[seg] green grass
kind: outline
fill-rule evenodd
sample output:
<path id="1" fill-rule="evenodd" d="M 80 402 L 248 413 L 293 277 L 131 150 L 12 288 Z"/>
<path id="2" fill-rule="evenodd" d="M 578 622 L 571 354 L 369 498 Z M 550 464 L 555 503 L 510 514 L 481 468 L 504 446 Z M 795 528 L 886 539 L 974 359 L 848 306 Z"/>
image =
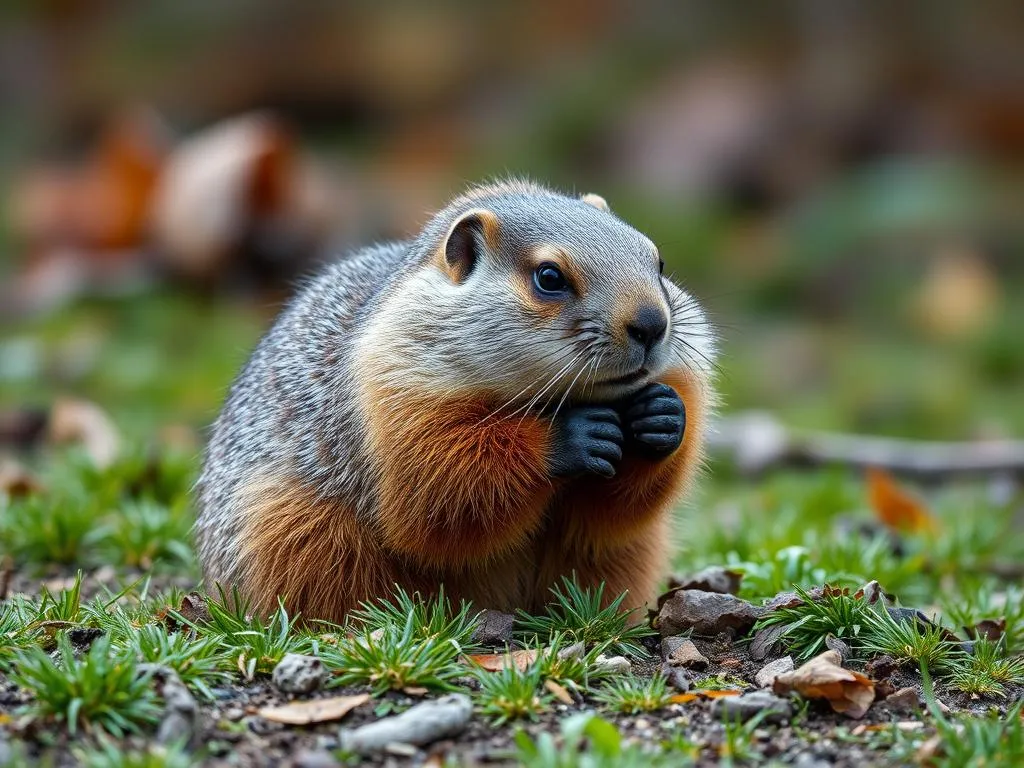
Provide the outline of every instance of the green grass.
<path id="1" fill-rule="evenodd" d="M 198 624 L 190 622 L 175 612 L 174 616 L 201 636 L 213 639 L 216 646 L 223 651 L 228 667 L 232 666 L 242 673 L 246 680 L 252 680 L 258 674 L 269 674 L 280 660 L 288 653 L 300 651 L 306 641 L 296 630 L 294 624 L 296 617 L 290 616 L 282 603 L 265 619 L 253 612 L 250 601 L 246 600 L 235 588 L 229 596 L 221 588 L 218 598 L 207 598 L 206 604 L 210 615 L 210 622 Z"/>
<path id="2" fill-rule="evenodd" d="M 351 612 L 349 616 L 350 622 L 362 631 L 369 632 L 402 626 L 410 619 L 412 623 L 412 637 L 418 640 L 434 639 L 453 643 L 463 649 L 469 649 L 471 637 L 476 627 L 476 615 L 469 604 L 463 601 L 458 611 L 454 611 L 450 601 L 445 597 L 443 587 L 435 598 L 425 600 L 419 593 L 410 594 L 396 584 L 395 593 L 391 598 L 382 597 L 372 602 L 363 603 L 360 608 Z"/>
<path id="3" fill-rule="evenodd" d="M 539 664 L 532 664 L 523 669 L 513 664 L 498 671 L 479 670 L 474 674 L 479 683 L 478 706 L 480 713 L 495 725 L 501 725 L 512 720 L 525 719 L 536 719 L 550 704 L 551 696 L 540 689 L 544 679 L 544 671 Z"/>
<path id="4" fill-rule="evenodd" d="M 520 637 L 548 640 L 560 633 L 573 640 L 587 644 L 610 642 L 609 652 L 645 657 L 648 653 L 639 643 L 640 639 L 653 633 L 633 611 L 623 610 L 621 606 L 627 596 L 624 592 L 604 606 L 604 583 L 595 588 L 581 587 L 575 579 L 563 577 L 562 584 L 552 586 L 551 591 L 554 598 L 547 606 L 544 615 L 534 616 L 519 610 L 517 618 L 517 632 Z"/>
<path id="5" fill-rule="evenodd" d="M 886 610 L 878 610 L 865 613 L 866 625 L 862 646 L 865 653 L 873 655 L 888 655 L 900 662 L 912 662 L 918 666 L 938 671 L 950 669 L 953 665 L 963 663 L 965 654 L 958 644 L 947 637 L 948 631 L 936 624 L 924 624 L 915 620 L 897 620 Z"/>
<path id="6" fill-rule="evenodd" d="M 830 635 L 843 640 L 855 651 L 859 649 L 861 642 L 861 633 L 867 622 L 866 614 L 874 609 L 865 600 L 838 589 L 827 589 L 819 600 L 815 600 L 800 586 L 794 588 L 802 601 L 799 605 L 778 608 L 757 622 L 755 631 L 781 625 L 785 628 L 780 638 L 786 649 L 802 661 L 811 658 L 825 649 L 826 638 Z"/>
<path id="7" fill-rule="evenodd" d="M 215 699 L 212 687 L 231 680 L 232 675 L 225 671 L 233 649 L 224 648 L 217 637 L 192 638 L 191 634 L 183 631 L 169 632 L 162 624 L 148 624 L 138 629 L 126 647 L 138 661 L 165 665 L 175 670 L 182 681 L 201 696 L 209 700 Z"/>
<path id="8" fill-rule="evenodd" d="M 163 746 L 154 744 L 141 749 L 123 749 L 115 742 L 105 739 L 99 739 L 97 744 L 72 750 L 74 757 L 83 768 L 187 768 L 196 764 L 194 757 L 180 745 Z"/>
<path id="9" fill-rule="evenodd" d="M 665 678 L 659 675 L 646 679 L 629 676 L 610 679 L 594 692 L 594 699 L 613 711 L 629 714 L 637 714 L 659 709 L 667 705 L 672 694 L 667 685 Z"/>
<path id="10" fill-rule="evenodd" d="M 451 680 L 464 671 L 455 663 L 462 650 L 461 646 L 450 637 L 438 636 L 417 636 L 422 627 L 414 613 L 410 613 L 401 626 L 392 623 L 374 630 L 365 629 L 361 633 L 322 648 L 321 656 L 325 666 L 336 671 L 335 685 L 367 685 L 375 695 L 410 687 L 424 687 L 437 690 L 453 690 Z"/>
<path id="11" fill-rule="evenodd" d="M 16 655 L 11 680 L 34 697 L 26 712 L 35 719 L 57 721 L 73 735 L 80 729 L 101 729 L 115 736 L 138 732 L 155 723 L 160 710 L 152 684 L 147 675 L 138 673 L 135 660 L 129 655 L 114 653 L 109 638 L 103 637 L 94 642 L 87 654 L 78 659 L 65 633 L 60 633 L 57 640 L 58 660 L 54 660 L 40 648 L 32 647 Z"/>

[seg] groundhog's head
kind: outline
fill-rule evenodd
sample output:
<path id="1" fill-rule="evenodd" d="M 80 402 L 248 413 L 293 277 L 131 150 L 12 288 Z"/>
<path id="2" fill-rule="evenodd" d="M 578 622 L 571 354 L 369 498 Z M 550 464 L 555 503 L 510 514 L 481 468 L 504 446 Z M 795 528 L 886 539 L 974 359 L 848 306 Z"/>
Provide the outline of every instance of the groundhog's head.
<path id="1" fill-rule="evenodd" d="M 427 252 L 423 268 L 409 274 L 387 303 L 408 327 L 402 337 L 418 340 L 399 352 L 422 376 L 444 391 L 480 390 L 500 398 L 509 405 L 554 408 L 561 402 L 610 401 L 646 386 L 672 368 L 707 369 L 713 354 L 711 334 L 703 312 L 694 299 L 664 276 L 664 263 L 654 242 L 613 215 L 599 196 L 566 197 L 531 184 L 516 182 L 474 189 L 439 214 L 416 243 Z"/>

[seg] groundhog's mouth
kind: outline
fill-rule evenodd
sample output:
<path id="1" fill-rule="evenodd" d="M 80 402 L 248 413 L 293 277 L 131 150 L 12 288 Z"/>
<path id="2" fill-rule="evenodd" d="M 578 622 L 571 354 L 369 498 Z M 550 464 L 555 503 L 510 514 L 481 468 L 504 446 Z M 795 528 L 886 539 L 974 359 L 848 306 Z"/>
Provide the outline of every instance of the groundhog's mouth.
<path id="1" fill-rule="evenodd" d="M 616 378 L 605 380 L 602 384 L 621 385 L 626 385 L 638 382 L 648 375 L 648 372 L 646 368 L 641 368 L 633 372 Z"/>

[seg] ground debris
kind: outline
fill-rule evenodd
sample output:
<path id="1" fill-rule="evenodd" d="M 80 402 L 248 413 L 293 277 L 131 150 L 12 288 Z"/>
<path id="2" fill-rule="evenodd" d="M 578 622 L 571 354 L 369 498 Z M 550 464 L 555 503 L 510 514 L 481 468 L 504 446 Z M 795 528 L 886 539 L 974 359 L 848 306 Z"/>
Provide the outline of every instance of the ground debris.
<path id="1" fill-rule="evenodd" d="M 471 642 L 476 645 L 489 646 L 505 646 L 512 640 L 512 631 L 515 619 L 514 615 L 491 609 L 486 609 L 479 614 L 476 626 L 471 637 Z"/>
<path id="2" fill-rule="evenodd" d="M 775 680 L 779 675 L 788 673 L 794 670 L 794 662 L 792 656 L 787 655 L 772 662 L 767 664 L 758 671 L 755 677 L 755 682 L 759 688 L 771 688 Z"/>
<path id="3" fill-rule="evenodd" d="M 794 671 L 777 676 L 773 684 L 774 692 L 781 695 L 795 692 L 806 698 L 825 698 L 834 711 L 858 719 L 864 716 L 875 698 L 875 685 L 871 679 L 855 671 L 846 669 L 840 665 L 841 659 L 837 652 L 829 650 L 812 659 Z"/>
<path id="4" fill-rule="evenodd" d="M 164 744 L 183 743 L 193 748 L 197 746 L 200 712 L 198 704 L 186 685 L 182 681 L 175 670 L 165 665 L 157 664 L 139 664 L 138 669 L 139 674 L 151 673 L 158 692 L 164 701 L 164 711 L 159 724 L 156 736 L 157 743 Z"/>
<path id="5" fill-rule="evenodd" d="M 300 694 L 308 694 L 318 689 L 326 682 L 328 675 L 327 671 L 320 660 L 315 657 L 291 653 L 287 653 L 275 667 L 272 674 L 272 681 L 277 688 L 285 693 Z"/>
<path id="6" fill-rule="evenodd" d="M 716 699 L 712 705 L 712 713 L 726 720 L 738 719 L 744 722 L 765 711 L 764 722 L 782 724 L 789 721 L 793 713 L 792 703 L 786 699 L 781 698 L 766 690 L 746 693 L 742 695 Z"/>
<path id="7" fill-rule="evenodd" d="M 735 596 L 697 590 L 678 590 L 663 604 L 655 621 L 655 626 L 663 637 L 681 634 L 688 631 L 704 636 L 713 636 L 725 632 L 740 635 L 746 633 L 763 613 L 761 609 Z"/>
<path id="8" fill-rule="evenodd" d="M 351 711 L 370 700 L 369 694 L 353 695 L 293 702 L 282 706 L 261 708 L 258 712 L 259 716 L 269 721 L 291 725 L 305 725 L 341 719 Z"/>
<path id="9" fill-rule="evenodd" d="M 351 730 L 342 730 L 339 737 L 342 749 L 364 755 L 386 751 L 392 744 L 407 744 L 421 746 L 446 737 L 457 735 L 465 728 L 472 716 L 472 703 L 469 696 L 455 692 L 435 700 L 423 702 L 396 716 L 385 718 Z"/>
<path id="10" fill-rule="evenodd" d="M 667 637 L 662 640 L 661 648 L 664 660 L 672 665 L 678 665 L 699 670 L 706 669 L 709 663 L 708 659 L 699 651 L 694 643 L 689 638 Z"/>

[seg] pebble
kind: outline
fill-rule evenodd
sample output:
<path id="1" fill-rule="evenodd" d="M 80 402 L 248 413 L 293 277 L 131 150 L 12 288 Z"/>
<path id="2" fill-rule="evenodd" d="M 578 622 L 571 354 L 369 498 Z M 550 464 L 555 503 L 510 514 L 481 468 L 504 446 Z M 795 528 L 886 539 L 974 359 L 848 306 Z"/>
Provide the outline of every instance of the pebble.
<path id="1" fill-rule="evenodd" d="M 272 675 L 272 682 L 280 690 L 286 693 L 299 694 L 307 694 L 317 690 L 327 681 L 328 673 L 321 661 L 315 657 L 289 653 L 284 656 L 274 669 Z"/>
<path id="2" fill-rule="evenodd" d="M 920 710 L 921 705 L 919 696 L 916 690 L 912 687 L 905 687 L 896 691 L 885 699 L 885 706 L 894 711 L 912 712 Z"/>
<path id="3" fill-rule="evenodd" d="M 680 641 L 666 659 L 670 664 L 682 666 L 698 670 L 706 669 L 709 664 L 708 659 L 702 654 L 691 640 L 684 638 L 676 638 Z"/>
<path id="4" fill-rule="evenodd" d="M 793 713 L 793 707 L 789 700 L 778 697 L 768 691 L 756 691 L 737 696 L 718 699 L 714 701 L 712 709 L 714 714 L 727 719 L 738 718 L 744 722 L 763 712 L 768 712 L 761 722 L 781 724 L 789 721 Z"/>
<path id="5" fill-rule="evenodd" d="M 478 617 L 476 627 L 470 640 L 475 644 L 489 646 L 503 646 L 509 643 L 512 637 L 512 630 L 515 619 L 514 615 L 495 610 L 485 609 Z"/>
<path id="6" fill-rule="evenodd" d="M 608 657 L 601 653 L 594 661 L 593 666 L 596 670 L 604 671 L 613 674 L 629 674 L 632 670 L 632 666 L 629 660 L 622 656 L 616 656 Z"/>
<path id="7" fill-rule="evenodd" d="M 657 627 L 662 636 L 679 635 L 691 630 L 698 635 L 713 636 L 725 632 L 734 636 L 746 633 L 763 613 L 761 609 L 744 600 L 731 595 L 695 590 L 679 590 L 662 605 L 657 618 Z"/>
<path id="8" fill-rule="evenodd" d="M 335 768 L 340 765 L 336 758 L 328 751 L 321 749 L 311 750 L 307 748 L 298 752 L 291 764 L 296 768 Z"/>
<path id="9" fill-rule="evenodd" d="M 795 669 L 793 657 L 788 655 L 767 664 L 755 675 L 755 682 L 759 688 L 771 688 L 776 678 L 781 674 L 791 672 Z"/>

